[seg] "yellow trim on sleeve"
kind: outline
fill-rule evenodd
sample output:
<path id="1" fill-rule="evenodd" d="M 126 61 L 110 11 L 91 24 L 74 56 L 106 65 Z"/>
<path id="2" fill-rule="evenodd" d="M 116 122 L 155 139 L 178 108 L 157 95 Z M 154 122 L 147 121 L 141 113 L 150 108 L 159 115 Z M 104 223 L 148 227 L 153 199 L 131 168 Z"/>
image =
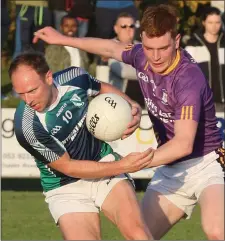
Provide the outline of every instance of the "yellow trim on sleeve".
<path id="1" fill-rule="evenodd" d="M 193 106 L 183 106 L 181 111 L 181 115 L 180 119 L 183 120 L 193 120 Z"/>

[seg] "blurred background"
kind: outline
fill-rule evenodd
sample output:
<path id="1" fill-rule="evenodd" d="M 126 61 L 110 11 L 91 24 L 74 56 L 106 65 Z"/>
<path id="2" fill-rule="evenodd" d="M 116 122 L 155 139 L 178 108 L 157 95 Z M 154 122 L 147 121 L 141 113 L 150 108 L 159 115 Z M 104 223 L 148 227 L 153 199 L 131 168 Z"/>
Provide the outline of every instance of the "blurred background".
<path id="1" fill-rule="evenodd" d="M 162 3 L 168 3 L 176 6 L 179 14 L 179 31 L 182 37 L 181 47 L 186 49 L 198 63 L 208 80 L 213 92 L 216 109 L 216 115 L 223 140 L 225 140 L 224 96 L 225 86 L 224 49 L 225 45 L 224 24 L 224 1 L 156 0 L 132 0 L 116 1 L 110 0 L 106 1 L 96 0 L 59 0 L 19 1 L 1 0 L 1 95 L 2 117 L 2 239 L 23 239 L 52 240 L 61 238 L 59 231 L 52 221 L 47 209 L 39 182 L 39 173 L 31 156 L 22 149 L 17 143 L 14 132 L 13 123 L 15 109 L 20 100 L 13 90 L 7 72 L 11 61 L 24 50 L 34 49 L 44 54 L 51 69 L 55 72 L 74 65 L 84 68 L 94 76 L 117 87 L 139 103 L 143 109 L 141 125 L 134 135 L 125 142 L 115 142 L 111 144 L 115 150 L 125 155 L 136 148 L 137 151 L 145 149 L 151 145 L 155 147 L 157 142 L 145 109 L 145 105 L 136 76 L 135 70 L 130 66 L 111 59 L 107 59 L 102 56 L 97 56 L 66 46 L 48 45 L 41 41 L 36 44 L 31 44 L 34 32 L 46 26 L 52 26 L 63 34 L 72 37 L 89 37 L 114 38 L 127 44 L 140 42 L 140 23 L 144 10 L 149 6 Z M 177 240 L 197 240 L 205 238 L 200 226 L 199 208 L 197 207 L 191 220 L 180 222 L 163 238 Z M 154 173 L 154 170 L 146 170 L 134 174 L 138 197 L 141 198 L 149 181 Z M 102 225 L 103 239 L 123 239 L 118 230 L 102 216 Z"/>

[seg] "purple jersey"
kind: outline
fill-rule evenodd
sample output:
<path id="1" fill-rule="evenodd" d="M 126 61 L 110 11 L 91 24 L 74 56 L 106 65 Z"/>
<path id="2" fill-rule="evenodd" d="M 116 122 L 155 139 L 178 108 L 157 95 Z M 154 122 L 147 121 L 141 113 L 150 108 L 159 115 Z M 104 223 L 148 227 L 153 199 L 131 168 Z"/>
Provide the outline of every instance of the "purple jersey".
<path id="1" fill-rule="evenodd" d="M 122 56 L 123 62 L 131 65 L 136 69 L 138 78 L 150 117 L 153 123 L 155 133 L 158 138 L 159 136 L 159 144 L 161 145 L 174 137 L 174 120 L 194 120 L 198 122 L 198 126 L 192 154 L 181 159 L 183 160 L 198 157 L 205 155 L 216 149 L 222 145 L 222 139 L 220 135 L 215 114 L 215 110 L 212 92 L 204 76 L 199 67 L 191 56 L 183 49 L 177 51 L 177 55 L 173 64 L 165 74 L 160 74 L 154 73 L 148 63 L 143 51 L 142 44 L 137 44 L 132 47 L 128 46 L 123 52 Z"/>

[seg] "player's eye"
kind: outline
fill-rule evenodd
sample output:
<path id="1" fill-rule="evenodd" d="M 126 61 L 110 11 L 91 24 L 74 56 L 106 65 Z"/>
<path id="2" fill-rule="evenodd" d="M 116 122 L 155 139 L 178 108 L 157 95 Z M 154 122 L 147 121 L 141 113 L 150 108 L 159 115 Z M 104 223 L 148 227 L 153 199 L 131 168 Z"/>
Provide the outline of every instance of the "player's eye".
<path id="1" fill-rule="evenodd" d="M 32 94 L 36 93 L 37 89 L 34 89 L 29 92 Z"/>
<path id="2" fill-rule="evenodd" d="M 168 48 L 168 46 L 167 46 L 163 48 L 161 49 L 163 50 L 167 50 Z"/>

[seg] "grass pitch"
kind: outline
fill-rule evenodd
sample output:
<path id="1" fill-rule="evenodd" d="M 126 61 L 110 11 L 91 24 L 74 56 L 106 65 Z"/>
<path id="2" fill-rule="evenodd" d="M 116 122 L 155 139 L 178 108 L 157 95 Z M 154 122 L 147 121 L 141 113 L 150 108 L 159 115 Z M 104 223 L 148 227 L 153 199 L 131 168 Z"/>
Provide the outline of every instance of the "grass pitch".
<path id="1" fill-rule="evenodd" d="M 60 232 L 49 213 L 47 205 L 44 201 L 44 197 L 40 191 L 2 191 L 2 240 L 58 240 L 62 239 Z M 194 211 L 192 218 L 189 220 L 183 220 L 173 227 L 169 233 L 163 237 L 163 240 L 207 240 L 203 233 L 200 224 L 200 210 L 198 206 Z M 102 232 L 102 239 L 107 240 L 123 240 L 122 236 L 116 227 L 101 214 Z M 137 194 L 140 199 L 143 196 L 142 192 Z"/>

